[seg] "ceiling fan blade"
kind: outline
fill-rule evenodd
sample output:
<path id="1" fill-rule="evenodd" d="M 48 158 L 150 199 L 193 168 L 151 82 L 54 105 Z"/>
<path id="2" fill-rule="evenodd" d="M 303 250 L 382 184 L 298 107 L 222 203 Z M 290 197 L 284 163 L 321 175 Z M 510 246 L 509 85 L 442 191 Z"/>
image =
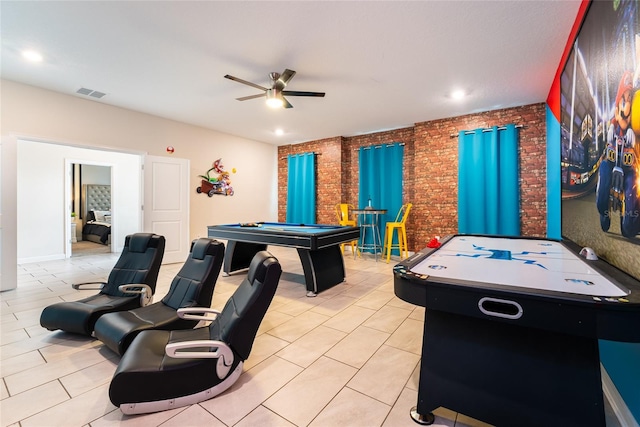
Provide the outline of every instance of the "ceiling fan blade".
<path id="1" fill-rule="evenodd" d="M 265 93 L 254 95 L 247 96 L 238 98 L 235 99 L 241 101 L 242 101 L 259 98 L 261 97 L 265 97 L 266 93 L 265 91 Z"/>
<path id="2" fill-rule="evenodd" d="M 261 86 L 247 81 L 233 76 L 227 74 L 223 77 L 249 86 L 265 91 L 268 89 L 266 88 Z"/>
<path id="3" fill-rule="evenodd" d="M 324 97 L 326 93 L 322 92 L 318 92 L 298 91 L 283 91 L 282 93 L 283 95 L 292 96 L 300 96 L 319 97 Z"/>
<path id="4" fill-rule="evenodd" d="M 283 103 L 283 108 L 293 108 L 293 105 L 288 102 L 284 97 L 282 97 Z"/>
<path id="5" fill-rule="evenodd" d="M 297 72 L 289 69 L 285 69 L 278 79 L 285 87 L 289 81 L 295 76 L 296 73 Z"/>

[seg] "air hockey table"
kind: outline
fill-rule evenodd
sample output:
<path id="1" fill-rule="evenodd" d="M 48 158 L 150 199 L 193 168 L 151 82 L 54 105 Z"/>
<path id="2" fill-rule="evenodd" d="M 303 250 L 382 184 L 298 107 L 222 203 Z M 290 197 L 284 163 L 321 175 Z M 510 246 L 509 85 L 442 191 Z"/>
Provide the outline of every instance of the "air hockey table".
<path id="1" fill-rule="evenodd" d="M 444 239 L 440 248 L 426 248 L 394 266 L 394 291 L 398 297 L 413 304 L 426 307 L 417 406 L 410 411 L 413 419 L 420 424 L 432 424 L 432 411 L 441 406 L 498 426 L 605 426 L 604 406 L 598 345 L 598 339 L 640 343 L 640 282 L 602 260 L 588 260 L 578 255 L 581 249 L 571 241 L 455 235 Z"/>
<path id="2" fill-rule="evenodd" d="M 258 252 L 266 249 L 268 245 L 272 245 L 296 248 L 301 260 L 308 297 L 314 295 L 344 281 L 346 276 L 343 257 L 340 247 L 340 243 L 347 243 L 359 239 L 360 231 L 358 227 L 313 224 L 309 225 L 282 223 L 258 222 L 208 226 L 208 238 L 227 239 L 227 244 L 223 266 L 223 273 L 228 274 L 248 268 L 253 257 Z"/>

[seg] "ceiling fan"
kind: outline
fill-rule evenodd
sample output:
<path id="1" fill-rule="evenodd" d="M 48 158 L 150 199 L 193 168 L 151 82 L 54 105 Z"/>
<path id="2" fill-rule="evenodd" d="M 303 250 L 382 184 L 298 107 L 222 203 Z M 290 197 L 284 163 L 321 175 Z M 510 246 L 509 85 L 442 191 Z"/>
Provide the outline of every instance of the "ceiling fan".
<path id="1" fill-rule="evenodd" d="M 283 96 L 296 96 L 319 97 L 324 97 L 326 93 L 322 92 L 294 91 L 284 90 L 288 83 L 297 72 L 286 68 L 282 74 L 275 72 L 270 73 L 269 77 L 271 81 L 271 87 L 267 88 L 247 81 L 227 74 L 223 77 L 261 90 L 265 93 L 238 98 L 236 100 L 243 101 L 258 98 L 265 96 L 268 105 L 275 108 L 280 107 L 289 108 L 293 107 Z"/>

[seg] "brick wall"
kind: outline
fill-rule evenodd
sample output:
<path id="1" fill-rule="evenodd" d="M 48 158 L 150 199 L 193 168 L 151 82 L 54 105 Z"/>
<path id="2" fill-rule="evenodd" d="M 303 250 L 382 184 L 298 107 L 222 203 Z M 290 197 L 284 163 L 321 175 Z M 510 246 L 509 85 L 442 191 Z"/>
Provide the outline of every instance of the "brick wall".
<path id="1" fill-rule="evenodd" d="M 385 143 L 400 142 L 405 144 L 405 166 L 403 172 L 403 201 L 414 204 L 407 226 L 410 251 L 424 248 L 431 237 L 436 235 L 443 236 L 457 232 L 457 138 L 449 136 L 463 130 L 469 130 L 513 123 L 526 126 L 520 130 L 520 167 L 522 235 L 543 237 L 546 233 L 546 132 L 544 103 L 524 106 L 426 122 L 417 123 L 411 127 L 350 137 L 335 137 L 278 148 L 279 185 L 278 192 L 278 221 L 284 221 L 286 217 L 287 183 L 287 155 L 312 151 L 317 153 L 317 223 L 336 223 L 333 207 L 338 203 L 358 204 L 358 162 L 357 149 L 362 146 L 377 145 Z"/>

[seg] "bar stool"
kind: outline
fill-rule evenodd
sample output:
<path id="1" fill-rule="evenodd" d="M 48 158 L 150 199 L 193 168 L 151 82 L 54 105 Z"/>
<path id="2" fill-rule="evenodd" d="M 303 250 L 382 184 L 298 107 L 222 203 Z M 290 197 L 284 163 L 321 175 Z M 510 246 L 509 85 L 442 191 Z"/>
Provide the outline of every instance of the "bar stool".
<path id="1" fill-rule="evenodd" d="M 392 249 L 398 248 L 401 258 L 405 258 L 408 257 L 407 237 L 405 224 L 407 220 L 410 211 L 412 207 L 412 203 L 407 203 L 401 207 L 396 217 L 395 222 L 386 222 L 385 239 L 385 251 L 387 258 L 387 264 L 389 262 Z M 397 230 L 398 232 L 398 244 L 396 245 L 392 244 L 393 240 L 393 232 Z"/>
<path id="2" fill-rule="evenodd" d="M 351 204 L 341 203 L 335 205 L 335 211 L 336 215 L 339 225 L 344 226 L 356 226 L 356 221 L 353 219 L 349 219 L 349 210 L 353 210 L 354 208 Z M 356 254 L 358 242 L 355 240 L 348 243 L 350 244 L 353 255 Z M 344 250 L 345 244 L 343 243 L 339 246 L 341 246 L 341 251 L 344 255 Z"/>

